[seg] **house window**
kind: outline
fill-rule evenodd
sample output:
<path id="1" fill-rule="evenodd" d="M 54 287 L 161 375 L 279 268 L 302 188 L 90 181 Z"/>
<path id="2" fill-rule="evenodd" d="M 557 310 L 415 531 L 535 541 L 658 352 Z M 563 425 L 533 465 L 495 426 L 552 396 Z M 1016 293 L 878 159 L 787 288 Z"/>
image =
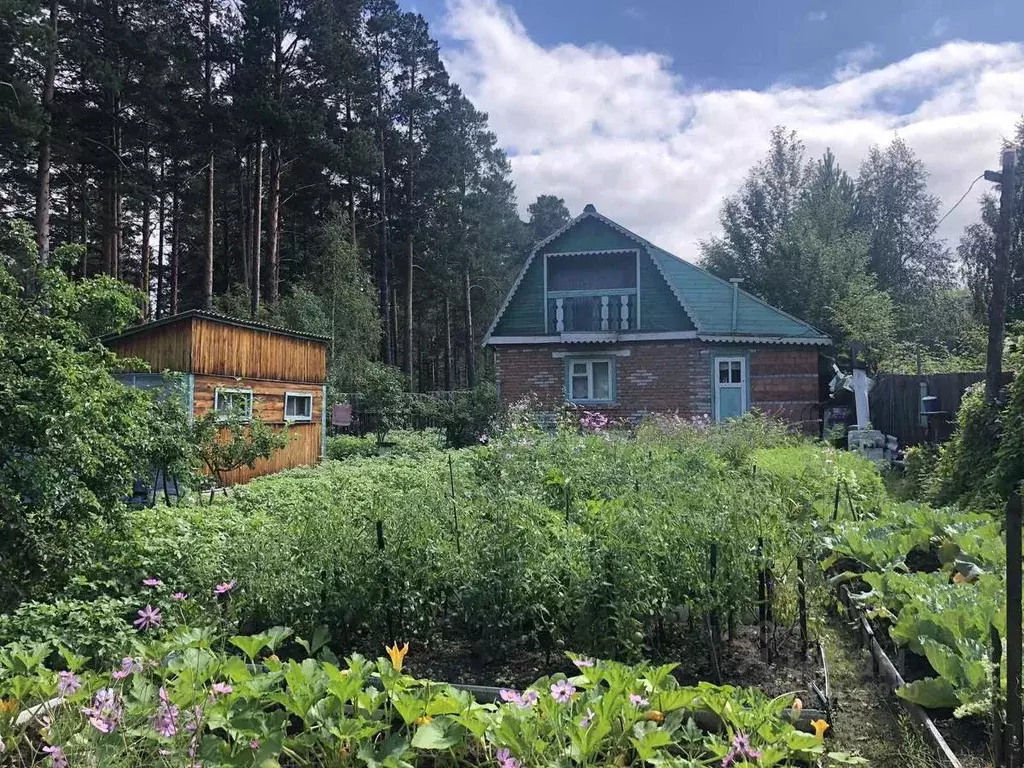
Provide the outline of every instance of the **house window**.
<path id="1" fill-rule="evenodd" d="M 312 408 L 313 398 L 312 393 L 305 393 L 289 392 L 285 394 L 285 408 L 284 410 L 285 420 L 291 422 L 307 422 L 312 420 Z"/>
<path id="2" fill-rule="evenodd" d="M 248 389 L 236 389 L 218 388 L 215 392 L 215 400 L 214 407 L 215 411 L 226 416 L 229 412 L 239 412 L 245 420 L 252 418 L 253 396 L 253 391 Z"/>
<path id="3" fill-rule="evenodd" d="M 614 365 L 612 360 L 606 359 L 584 360 L 577 360 L 569 359 L 567 373 L 567 391 L 568 399 L 572 402 L 609 402 L 613 400 L 614 386 Z"/>
<path id="4" fill-rule="evenodd" d="M 742 357 L 716 357 L 714 365 L 715 410 L 716 422 L 742 415 L 747 409 L 746 359 Z"/>

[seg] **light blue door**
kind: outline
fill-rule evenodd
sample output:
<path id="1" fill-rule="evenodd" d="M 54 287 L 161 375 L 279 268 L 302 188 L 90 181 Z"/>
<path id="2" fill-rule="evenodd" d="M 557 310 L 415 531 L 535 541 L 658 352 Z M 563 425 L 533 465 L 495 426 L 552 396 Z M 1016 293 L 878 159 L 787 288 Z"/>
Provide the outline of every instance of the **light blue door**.
<path id="1" fill-rule="evenodd" d="M 715 395 L 715 410 L 716 422 L 742 415 L 747 410 L 746 395 L 746 383 L 745 358 L 739 357 L 720 357 L 715 359 L 714 377 Z"/>

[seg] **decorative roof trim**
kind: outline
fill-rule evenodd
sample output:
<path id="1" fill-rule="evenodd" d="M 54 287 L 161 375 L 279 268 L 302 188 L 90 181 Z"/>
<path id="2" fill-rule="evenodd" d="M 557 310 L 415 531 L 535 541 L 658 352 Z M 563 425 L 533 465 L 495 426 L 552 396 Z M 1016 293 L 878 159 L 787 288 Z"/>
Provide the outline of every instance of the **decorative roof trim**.
<path id="1" fill-rule="evenodd" d="M 157 328 L 193 318 L 199 318 L 222 324 L 234 326 L 256 331 L 267 332 L 299 339 L 325 343 L 330 341 L 330 337 L 296 331 L 278 326 L 252 321 L 243 320 L 207 310 L 193 309 L 153 321 L 128 327 L 124 331 L 103 335 L 99 340 L 105 344 L 125 338 L 149 332 Z"/>
<path id="2" fill-rule="evenodd" d="M 697 331 L 632 332 L 624 333 L 610 332 L 573 333 L 554 335 L 494 336 L 488 339 L 484 344 L 495 345 L 586 343 L 601 343 L 637 341 L 682 340 L 693 340 L 698 338 Z"/>
<path id="3" fill-rule="evenodd" d="M 707 342 L 738 343 L 783 344 L 790 344 L 814 346 L 832 346 L 832 340 L 826 336 L 812 337 L 768 336 L 746 336 L 723 334 L 698 334 L 697 339 Z"/>
<path id="4" fill-rule="evenodd" d="M 636 253 L 641 249 L 637 248 L 618 248 L 614 249 L 603 249 L 584 251 L 560 252 L 545 252 L 545 257 L 581 256 L 608 255 L 626 253 Z"/>
<path id="5" fill-rule="evenodd" d="M 672 292 L 695 328 L 700 329 L 700 324 L 696 315 L 687 304 L 681 293 L 663 271 L 658 259 L 649 246 L 647 249 L 648 256 L 652 262 L 671 292 Z"/>

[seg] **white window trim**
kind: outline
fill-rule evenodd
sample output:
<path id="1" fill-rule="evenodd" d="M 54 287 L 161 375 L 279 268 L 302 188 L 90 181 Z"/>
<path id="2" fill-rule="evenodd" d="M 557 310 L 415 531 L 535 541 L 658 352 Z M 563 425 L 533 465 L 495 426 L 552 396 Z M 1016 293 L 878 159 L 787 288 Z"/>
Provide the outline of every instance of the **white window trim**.
<path id="1" fill-rule="evenodd" d="M 232 394 L 236 395 L 241 394 L 248 395 L 248 399 L 249 403 L 247 411 L 243 416 L 243 420 L 247 421 L 251 420 L 254 406 L 254 395 L 252 389 L 242 388 L 221 388 L 219 387 L 215 389 L 214 408 L 215 412 L 220 412 L 219 403 L 221 395 Z"/>
<path id="2" fill-rule="evenodd" d="M 713 368 L 713 385 L 715 389 L 715 421 L 719 423 L 722 419 L 721 414 L 721 398 L 718 393 L 723 389 L 739 389 L 741 397 L 741 413 L 747 413 L 747 373 L 746 358 L 741 356 L 731 356 L 729 357 L 715 357 Z M 721 363 L 732 363 L 740 362 L 741 380 L 738 384 L 731 383 L 723 384 L 719 382 L 719 368 Z"/>
<path id="3" fill-rule="evenodd" d="M 615 363 L 612 357 L 594 357 L 592 358 L 570 358 L 566 360 L 567 365 L 566 398 L 570 402 L 576 404 L 605 404 L 614 402 L 615 388 Z M 594 383 L 593 368 L 593 363 L 607 363 L 609 378 L 608 382 L 609 394 L 608 398 L 593 398 Z M 588 398 L 573 398 L 573 366 L 577 364 L 583 364 L 587 366 L 588 389 Z"/>
<path id="4" fill-rule="evenodd" d="M 312 422 L 313 406 L 313 397 L 314 393 L 306 391 L 286 391 L 284 397 L 284 407 L 283 405 L 284 419 L 287 422 L 296 422 L 307 423 Z M 287 412 L 288 397 L 300 397 L 308 399 L 310 404 L 308 416 L 289 416 Z"/>

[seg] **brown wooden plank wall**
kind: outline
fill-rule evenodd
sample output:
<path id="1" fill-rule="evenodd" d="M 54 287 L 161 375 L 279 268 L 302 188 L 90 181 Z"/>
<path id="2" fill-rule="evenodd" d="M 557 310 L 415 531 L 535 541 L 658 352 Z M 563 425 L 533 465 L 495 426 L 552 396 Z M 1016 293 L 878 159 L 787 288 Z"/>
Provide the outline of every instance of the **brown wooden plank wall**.
<path id="1" fill-rule="evenodd" d="M 110 341 L 107 346 L 118 355 L 127 358 L 139 358 L 147 362 L 151 371 L 159 373 L 167 370 L 181 372 L 190 372 L 192 367 L 193 331 L 194 318 L 184 320 L 159 327 L 144 333 L 138 333 Z M 138 366 L 125 366 L 125 370 L 134 370 Z"/>
<path id="2" fill-rule="evenodd" d="M 296 466 L 317 464 L 321 456 L 323 399 L 322 386 L 289 382 L 267 381 L 226 376 L 213 376 L 196 374 L 194 378 L 194 415 L 199 418 L 214 407 L 215 393 L 218 388 L 237 389 L 252 389 L 254 396 L 254 411 L 267 423 L 281 429 L 285 429 L 284 410 L 284 397 L 286 392 L 308 392 L 313 395 L 312 421 L 308 422 L 294 423 L 287 427 L 291 438 L 288 446 L 278 451 L 267 460 L 257 462 L 255 468 L 243 467 L 225 474 L 224 481 L 229 485 L 245 482 L 253 478 Z"/>
<path id="3" fill-rule="evenodd" d="M 197 374 L 204 374 L 322 384 L 326 379 L 326 343 L 221 323 L 204 318 L 195 318 L 192 339 L 192 371 Z"/>

